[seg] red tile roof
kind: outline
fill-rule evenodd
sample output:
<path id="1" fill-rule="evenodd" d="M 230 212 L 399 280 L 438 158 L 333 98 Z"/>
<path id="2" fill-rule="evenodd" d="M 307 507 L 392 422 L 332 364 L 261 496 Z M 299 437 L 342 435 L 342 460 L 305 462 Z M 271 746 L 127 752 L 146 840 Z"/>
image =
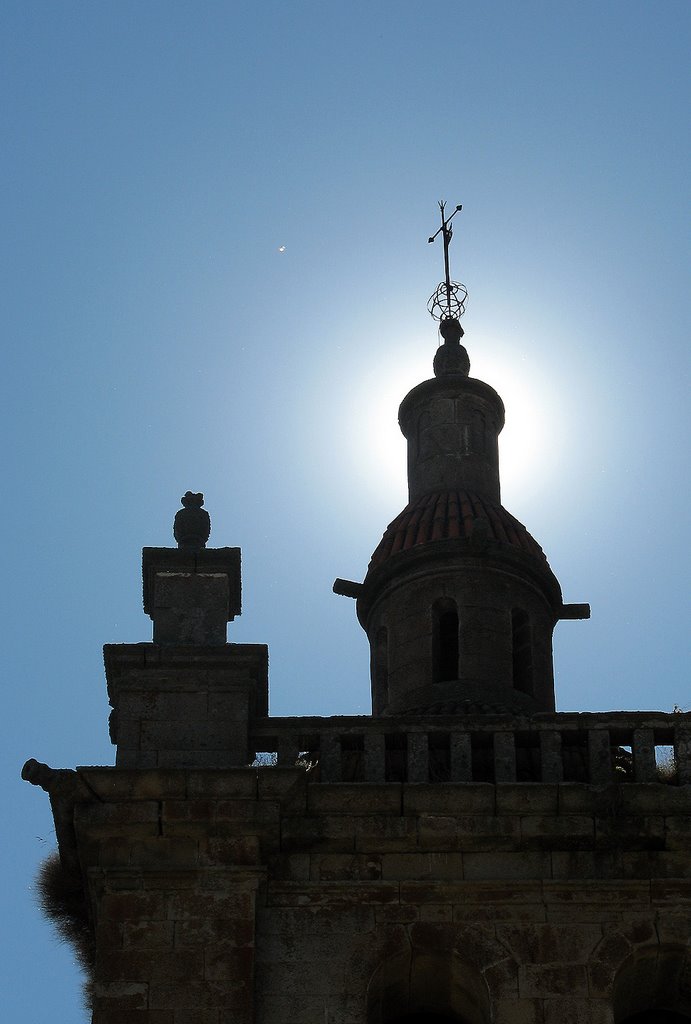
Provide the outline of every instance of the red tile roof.
<path id="1" fill-rule="evenodd" d="M 408 505 L 388 526 L 370 561 L 370 569 L 377 567 L 393 555 L 417 546 L 454 538 L 469 538 L 478 527 L 475 522 L 480 519 L 480 529 L 485 530 L 482 520 L 487 524 L 486 535 L 488 539 L 522 550 L 546 562 L 545 556 L 541 548 L 522 524 L 500 505 L 495 505 L 474 494 L 464 491 L 453 490 L 426 494 Z"/>

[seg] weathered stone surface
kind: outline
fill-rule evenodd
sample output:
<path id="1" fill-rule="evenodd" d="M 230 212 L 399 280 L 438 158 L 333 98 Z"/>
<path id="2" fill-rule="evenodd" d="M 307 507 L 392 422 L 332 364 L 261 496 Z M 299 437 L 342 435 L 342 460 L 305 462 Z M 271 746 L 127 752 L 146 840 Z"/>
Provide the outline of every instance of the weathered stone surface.
<path id="1" fill-rule="evenodd" d="M 495 1003 L 495 1024 L 543 1024 L 544 1020 L 541 1000 L 518 999 L 513 997 L 502 999 L 497 999 Z"/>
<path id="2" fill-rule="evenodd" d="M 496 788 L 488 784 L 450 784 L 446 785 L 404 786 L 403 791 L 403 807 L 405 813 L 428 814 L 464 815 L 478 813 L 491 815 L 495 813 L 496 803 Z"/>
<path id="3" fill-rule="evenodd" d="M 527 998 L 552 998 L 556 996 L 583 997 L 587 995 L 588 989 L 587 977 L 585 968 L 582 964 L 564 963 L 558 965 L 550 964 L 527 964 L 521 968 L 519 976 L 519 986 L 521 996 Z"/>
<path id="4" fill-rule="evenodd" d="M 596 924 L 573 924 L 567 928 L 553 922 L 536 924 L 497 924 L 496 930 L 497 937 L 512 953 L 518 962 L 525 964 L 540 964 L 583 963 L 587 962 L 593 950 L 602 939 L 602 927 Z"/>
<path id="5" fill-rule="evenodd" d="M 549 876 L 551 861 L 548 853 L 512 851 L 501 852 L 465 853 L 463 857 L 464 877 L 469 880 L 541 879 Z"/>
<path id="6" fill-rule="evenodd" d="M 326 814 L 361 815 L 400 815 L 401 807 L 401 787 L 397 785 L 376 784 L 354 785 L 341 784 L 333 786 L 311 786 L 308 791 L 308 806 L 310 813 L 322 815 Z"/>
<path id="7" fill-rule="evenodd" d="M 468 972 L 476 971 L 496 1021 L 612 1023 L 612 999 L 620 972 L 638 950 L 689 950 L 691 898 L 684 792 L 656 784 L 655 812 L 638 784 L 625 799 L 615 786 L 531 784 L 321 784 L 299 767 L 83 771 L 59 777 L 62 795 L 72 787 L 75 803 L 63 804 L 80 854 L 97 929 L 95 1021 L 238 1022 L 245 1024 L 310 1024 L 326 1005 L 329 1024 L 368 1024 L 368 996 L 375 974 L 392 1000 L 408 976 L 433 1010 L 455 1009 L 445 977 L 474 990 Z M 470 1002 L 455 1010 L 476 1024 Z M 424 973 L 437 979 L 434 998 Z M 681 959 L 670 965 L 680 978 Z"/>
<path id="8" fill-rule="evenodd" d="M 558 808 L 558 795 L 559 791 L 557 785 L 529 784 L 500 785 L 496 787 L 496 814 L 543 815 L 556 815 Z"/>
<path id="9" fill-rule="evenodd" d="M 613 1024 L 612 1010 L 608 1001 L 604 1000 L 576 998 L 571 996 L 567 998 L 554 998 L 546 999 L 542 1002 L 543 1012 L 542 1024 Z"/>

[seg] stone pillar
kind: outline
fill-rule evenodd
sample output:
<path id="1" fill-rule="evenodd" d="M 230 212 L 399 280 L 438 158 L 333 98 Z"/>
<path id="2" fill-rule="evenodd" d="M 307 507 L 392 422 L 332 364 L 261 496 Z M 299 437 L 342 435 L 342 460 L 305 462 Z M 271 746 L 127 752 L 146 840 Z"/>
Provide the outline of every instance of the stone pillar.
<path id="1" fill-rule="evenodd" d="M 117 747 L 116 766 L 135 768 L 160 768 L 231 767 L 250 763 L 254 756 L 249 743 L 250 719 L 268 714 L 268 654 L 266 646 L 229 644 L 226 640 L 227 625 L 241 610 L 240 548 L 205 549 L 210 529 L 209 515 L 202 509 L 203 495 L 187 492 L 175 519 L 174 532 L 179 548 L 144 548 L 143 553 L 143 608 L 153 621 L 153 643 L 104 646 L 104 658 L 111 706 L 111 739 Z"/>
<path id="2" fill-rule="evenodd" d="M 110 722 L 111 740 L 117 746 L 116 766 L 131 768 L 184 768 L 205 767 L 222 768 L 250 764 L 254 757 L 249 741 L 250 719 L 268 714 L 268 653 L 265 645 L 184 646 L 170 647 L 154 644 L 105 645 L 104 656 L 109 698 L 113 709 Z"/>
<path id="3" fill-rule="evenodd" d="M 142 561 L 144 609 L 153 621 L 153 642 L 162 645 L 189 644 L 208 646 L 218 646 L 226 643 L 227 626 L 241 610 L 241 557 L 239 548 L 206 549 L 196 552 L 165 548 L 144 548 Z"/>

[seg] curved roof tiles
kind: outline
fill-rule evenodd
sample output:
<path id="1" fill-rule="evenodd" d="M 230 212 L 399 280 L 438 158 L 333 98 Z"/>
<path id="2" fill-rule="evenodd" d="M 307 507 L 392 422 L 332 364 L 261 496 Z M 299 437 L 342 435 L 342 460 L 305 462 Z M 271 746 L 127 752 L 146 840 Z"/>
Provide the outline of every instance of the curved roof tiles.
<path id="1" fill-rule="evenodd" d="M 460 490 L 427 493 L 411 503 L 390 523 L 372 556 L 369 568 L 374 569 L 395 554 L 422 545 L 455 538 L 469 539 L 479 526 L 489 539 L 532 555 L 546 564 L 546 558 L 542 549 L 522 524 L 500 505 L 493 504 L 477 495 Z"/>

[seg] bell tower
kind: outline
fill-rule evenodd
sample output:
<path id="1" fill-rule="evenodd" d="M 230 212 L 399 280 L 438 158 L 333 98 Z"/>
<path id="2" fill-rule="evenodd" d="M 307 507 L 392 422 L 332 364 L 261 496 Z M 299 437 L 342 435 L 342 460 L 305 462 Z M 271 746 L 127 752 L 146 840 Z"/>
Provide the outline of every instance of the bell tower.
<path id="1" fill-rule="evenodd" d="M 443 235 L 445 276 L 427 305 L 443 340 L 434 358 L 434 377 L 413 388 L 400 404 L 399 423 L 408 445 L 409 504 L 389 525 L 372 556 L 364 582 L 360 586 L 336 581 L 335 591 L 357 596 L 357 615 L 368 636 L 371 650 L 372 707 L 374 715 L 488 712 L 527 714 L 555 709 L 551 635 L 558 619 L 589 617 L 588 605 L 564 605 L 560 586 L 539 545 L 522 525 L 501 505 L 498 438 L 504 424 L 504 404 L 492 386 L 470 376 L 470 361 L 462 340 L 464 333 L 460 323 L 468 296 L 464 286 L 450 279 L 449 246 L 453 232 L 450 220 L 463 208 L 458 205 L 449 217 L 440 202 L 441 226 L 429 241 Z"/>
<path id="2" fill-rule="evenodd" d="M 386 529 L 361 583 L 336 580 L 335 591 L 354 597 L 371 646 L 373 715 L 283 716 L 269 714 L 267 647 L 227 641 L 227 626 L 241 611 L 240 549 L 207 546 L 211 525 L 200 493 L 187 492 L 173 524 L 177 548 L 146 547 L 143 552 L 143 608 L 153 621 L 152 641 L 104 646 L 115 765 L 55 769 L 30 757 L 21 776 L 49 793 L 60 851 L 46 861 L 39 884 L 45 909 L 74 944 L 87 972 L 92 1024 L 634 1024 L 691 1021 L 691 802 L 691 715 L 654 711 L 554 712 L 551 634 L 559 618 L 588 617 L 588 605 L 563 605 L 560 587 L 535 539 L 501 504 L 497 444 L 504 420 L 503 401 L 489 385 L 472 378 L 460 323 L 467 292 L 449 277 L 450 218 L 440 206 L 446 277 L 429 302 L 442 336 L 431 377 L 404 397 L 398 418 L 408 444 L 409 503 Z"/>

